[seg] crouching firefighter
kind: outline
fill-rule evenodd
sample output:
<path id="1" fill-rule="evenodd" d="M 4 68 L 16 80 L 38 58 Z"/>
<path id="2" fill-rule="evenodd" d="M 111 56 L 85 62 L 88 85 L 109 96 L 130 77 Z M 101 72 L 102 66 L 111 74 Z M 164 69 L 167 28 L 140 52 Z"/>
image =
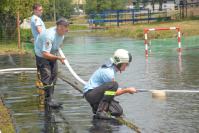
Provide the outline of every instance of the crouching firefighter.
<path id="1" fill-rule="evenodd" d="M 127 51 L 123 49 L 117 49 L 114 54 L 114 55 L 106 64 L 102 65 L 99 69 L 95 71 L 91 77 L 88 82 L 84 87 L 84 95 L 87 101 L 89 102 L 95 117 L 95 118 L 104 119 L 108 119 L 112 117 L 110 116 L 120 116 L 123 114 L 123 110 L 121 106 L 120 107 L 119 102 L 114 100 L 114 97 L 126 93 L 131 93 L 131 94 L 136 92 L 136 89 L 132 87 L 128 88 L 118 88 L 118 84 L 115 80 L 115 73 L 125 71 L 126 67 L 131 63 L 132 58 L 131 54 Z"/>

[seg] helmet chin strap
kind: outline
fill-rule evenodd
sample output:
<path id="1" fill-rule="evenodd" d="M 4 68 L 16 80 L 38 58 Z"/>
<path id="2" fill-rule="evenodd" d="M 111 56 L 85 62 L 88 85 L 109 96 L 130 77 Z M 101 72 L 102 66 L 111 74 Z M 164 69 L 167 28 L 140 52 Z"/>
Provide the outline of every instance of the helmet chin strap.
<path id="1" fill-rule="evenodd" d="M 116 67 L 117 71 L 119 71 L 121 73 L 122 72 L 120 68 L 121 68 L 121 65 L 119 64 L 117 65 L 114 64 L 115 67 Z M 120 67 L 118 65 L 120 65 Z"/>

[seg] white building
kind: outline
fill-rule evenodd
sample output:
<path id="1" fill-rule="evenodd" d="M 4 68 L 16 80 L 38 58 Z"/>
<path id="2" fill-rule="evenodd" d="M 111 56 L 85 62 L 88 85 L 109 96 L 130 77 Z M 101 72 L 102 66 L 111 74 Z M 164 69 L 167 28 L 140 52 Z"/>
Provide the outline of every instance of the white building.
<path id="1" fill-rule="evenodd" d="M 163 10 L 169 10 L 167 11 L 174 10 L 175 10 L 175 5 L 176 5 L 174 1 L 166 1 L 168 2 L 163 2 L 162 7 Z M 151 10 L 153 10 L 153 8 L 150 2 L 147 6 L 144 7 Z M 155 3 L 154 5 L 154 9 L 157 10 L 159 9 L 159 3 Z"/>
<path id="2" fill-rule="evenodd" d="M 163 1 L 162 8 L 164 10 L 175 10 L 175 6 L 176 4 L 175 0 L 168 0 L 164 2 Z M 153 7 L 151 3 L 152 3 L 152 0 L 149 0 L 146 4 L 145 2 L 145 7 L 143 3 L 141 3 L 139 4 L 140 8 L 143 8 L 153 10 Z M 136 0 L 132 0 L 133 5 L 128 5 L 127 8 L 131 9 L 135 8 L 135 5 L 137 1 Z M 159 3 L 156 2 L 154 5 L 154 10 L 157 10 L 155 11 L 159 10 Z"/>
<path id="3" fill-rule="evenodd" d="M 86 0 L 73 0 L 72 3 L 75 4 L 81 5 L 86 4 Z"/>

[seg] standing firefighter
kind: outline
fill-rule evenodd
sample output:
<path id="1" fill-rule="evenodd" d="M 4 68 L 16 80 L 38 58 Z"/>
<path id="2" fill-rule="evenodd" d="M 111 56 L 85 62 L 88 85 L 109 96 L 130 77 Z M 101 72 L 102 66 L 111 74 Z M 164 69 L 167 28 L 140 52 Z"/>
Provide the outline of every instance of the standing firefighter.
<path id="1" fill-rule="evenodd" d="M 86 99 L 90 104 L 94 113 L 96 118 L 103 119 L 109 119 L 110 115 L 115 116 L 120 116 L 123 114 L 123 110 L 117 101 L 114 100 L 114 97 L 125 93 L 135 93 L 136 89 L 132 87 L 130 88 L 118 88 L 118 84 L 115 80 L 115 76 L 116 72 L 120 72 L 125 71 L 126 67 L 131 63 L 132 58 L 131 54 L 127 51 L 123 49 L 119 49 L 115 51 L 113 58 L 111 58 L 109 62 L 103 65 L 97 70 L 94 73 L 91 77 L 88 82 L 84 87 L 84 95 Z"/>
<path id="2" fill-rule="evenodd" d="M 34 42 L 36 41 L 37 37 L 42 31 L 46 30 L 45 25 L 41 18 L 41 16 L 43 12 L 42 5 L 41 5 L 37 3 L 33 5 L 33 16 L 31 18 L 31 30 L 34 38 Z"/>
<path id="3" fill-rule="evenodd" d="M 36 62 L 38 66 L 38 69 L 40 73 L 41 77 L 41 82 L 42 82 L 44 86 L 45 96 L 45 102 L 48 106 L 55 107 L 53 108 L 61 107 L 61 104 L 54 101 L 52 98 L 54 91 L 54 86 L 56 82 L 57 78 L 57 71 L 58 67 L 57 64 L 57 60 L 59 60 L 63 65 L 64 63 L 64 58 L 57 56 L 58 48 L 59 50 L 60 46 L 63 42 L 65 33 L 68 31 L 68 27 L 69 23 L 65 19 L 61 18 L 63 19 L 59 19 L 56 23 L 56 27 L 53 27 L 48 29 L 40 34 L 37 39 L 35 45 Z"/>
<path id="4" fill-rule="evenodd" d="M 33 14 L 31 18 L 31 28 L 32 34 L 34 38 L 33 41 L 35 45 L 36 40 L 38 36 L 38 35 L 42 33 L 42 31 L 45 31 L 46 30 L 45 25 L 41 18 L 43 11 L 42 5 L 38 3 L 35 3 L 32 8 L 33 10 Z M 41 83 L 40 78 L 40 74 L 38 70 L 38 65 L 36 62 L 37 72 L 37 77 L 36 86 L 38 87 L 42 86 Z"/>

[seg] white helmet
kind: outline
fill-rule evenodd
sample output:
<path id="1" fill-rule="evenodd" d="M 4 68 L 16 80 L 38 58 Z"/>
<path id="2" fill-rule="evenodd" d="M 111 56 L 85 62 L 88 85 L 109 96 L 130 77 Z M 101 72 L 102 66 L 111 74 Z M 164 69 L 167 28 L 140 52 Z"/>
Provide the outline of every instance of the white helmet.
<path id="1" fill-rule="evenodd" d="M 117 49 L 114 53 L 114 55 L 112 59 L 114 64 L 117 65 L 123 63 L 130 63 L 132 59 L 132 57 L 130 53 L 126 50 L 122 49 Z"/>

